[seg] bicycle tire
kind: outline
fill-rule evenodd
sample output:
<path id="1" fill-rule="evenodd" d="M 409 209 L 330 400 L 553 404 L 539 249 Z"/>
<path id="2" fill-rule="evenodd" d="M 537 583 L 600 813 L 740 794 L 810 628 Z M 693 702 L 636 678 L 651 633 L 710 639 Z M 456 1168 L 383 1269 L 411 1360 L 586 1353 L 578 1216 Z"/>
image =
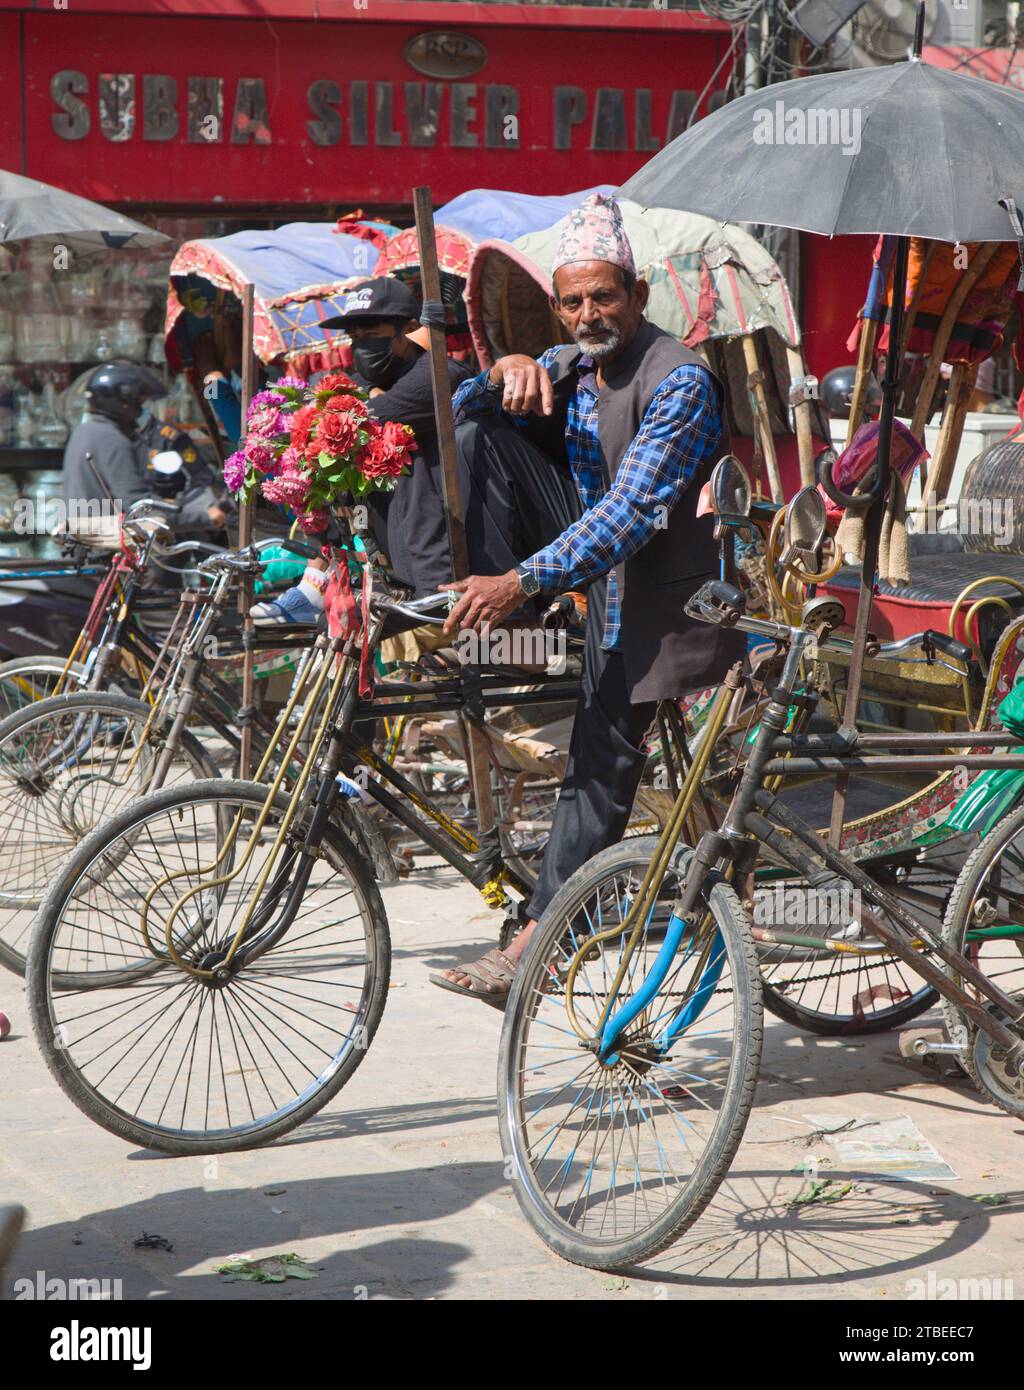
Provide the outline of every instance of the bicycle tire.
<path id="1" fill-rule="evenodd" d="M 906 991 L 908 997 L 874 1009 L 876 991 L 887 992 L 893 1000 L 893 973 L 901 983 L 908 983 L 902 972 L 908 968 L 894 955 L 858 957 L 852 954 L 809 953 L 803 967 L 797 955 L 768 963 L 768 957 L 779 953 L 778 948 L 765 950 L 758 945 L 759 967 L 762 979 L 764 1006 L 771 1014 L 796 1027 L 823 1037 L 869 1036 L 902 1026 L 933 1007 L 938 998 L 937 992 L 929 986 Z M 819 1007 L 824 1001 L 826 990 L 835 985 L 838 990 L 849 976 L 852 1009 L 847 1012 L 834 1008 L 827 1010 L 803 1003 L 804 992 L 811 984 L 824 983 L 818 999 Z M 772 978 L 771 968 L 774 964 L 794 973 L 785 984 Z M 799 989 L 797 997 L 787 997 L 786 990 Z M 870 873 L 870 863 L 864 866 Z"/>
<path id="2" fill-rule="evenodd" d="M 16 748 L 18 740 L 30 738 L 32 730 L 58 718 L 78 716 L 87 711 L 118 720 L 133 720 L 142 728 L 152 713 L 149 705 L 118 692 L 81 691 L 34 702 L 0 722 L 0 760 L 6 760 L 8 750 Z M 0 903 L 0 963 L 15 974 L 24 975 L 26 955 L 18 944 L 23 937 L 27 938 L 29 925 L 23 924 L 16 934 L 12 916 L 19 912 L 34 911 L 49 885 L 44 882 L 30 889 L 23 902 L 11 901 L 16 896 L 9 891 L 7 901 Z M 194 778 L 218 777 L 217 765 L 202 744 L 189 731 L 183 731 L 178 748 L 178 755 Z M 72 853 L 75 842 L 69 837 L 67 853 Z"/>
<path id="3" fill-rule="evenodd" d="M 308 1086 L 279 1114 L 227 1130 L 193 1132 L 143 1121 L 96 1092 L 70 1057 L 70 1045 L 58 1035 L 55 1010 L 64 992 L 51 989 L 50 960 L 64 910 L 83 876 L 118 836 L 127 835 L 147 821 L 164 814 L 183 816 L 186 808 L 203 804 L 242 805 L 255 814 L 267 801 L 267 789 L 258 783 L 219 778 L 155 792 L 100 826 L 81 845 L 55 883 L 38 913 L 28 960 L 27 993 L 36 1039 L 52 1075 L 72 1102 L 94 1122 L 125 1141 L 177 1156 L 237 1152 L 267 1144 L 291 1131 L 325 1106 L 350 1078 L 373 1040 L 385 1006 L 389 984 L 391 951 L 386 912 L 370 868 L 343 830 L 331 823 L 322 843 L 323 861 L 337 861 L 352 884 L 364 916 L 364 931 L 373 954 L 372 981 L 364 990 L 365 1007 L 351 1016 L 361 1033 L 356 1042 L 338 1050 L 315 1087 Z M 271 808 L 280 813 L 288 807 L 288 797 L 279 794 Z M 93 1017 L 86 1026 L 96 1031 Z"/>
<path id="4" fill-rule="evenodd" d="M 943 940 L 962 954 L 974 912 L 975 903 L 993 865 L 1001 859 L 1007 847 L 1024 829 L 1024 806 L 1020 806 L 984 838 L 967 859 L 951 894 L 943 927 Z M 949 1040 L 954 1041 L 962 1035 L 966 1045 L 954 1056 L 980 1092 L 1006 1113 L 1019 1118 L 1024 1114 L 1024 1100 L 1015 1105 L 1002 1098 L 998 1092 L 983 1082 L 976 1065 L 974 1044 L 978 1028 L 964 1017 L 954 1003 L 943 996 L 941 1002 L 944 1026 Z M 1021 978 L 1016 981 L 1018 993 L 1024 983 L 1024 961 L 1022 961 Z M 952 967 L 943 964 L 944 971 L 954 978 Z M 974 953 L 976 965 L 981 953 L 980 946 Z M 1010 981 L 1001 980 L 1001 986 L 1007 990 Z"/>
<path id="5" fill-rule="evenodd" d="M 754 1097 L 763 1037 L 763 1016 L 754 942 L 738 895 L 716 875 L 704 896 L 724 943 L 732 983 L 733 1051 L 722 1093 L 722 1104 L 712 1135 L 682 1190 L 647 1228 L 621 1239 L 606 1240 L 581 1234 L 554 1212 L 543 1196 L 523 1148 L 528 1122 L 522 1112 L 517 1080 L 531 1020 L 527 1016 L 532 1001 L 541 997 L 540 985 L 549 982 L 548 959 L 569 922 L 576 922 L 593 894 L 626 870 L 642 877 L 658 839 L 652 835 L 620 843 L 596 855 L 559 890 L 543 916 L 515 974 L 507 1006 L 498 1061 L 498 1112 L 503 1154 L 515 1167 L 515 1193 L 527 1221 L 548 1247 L 570 1262 L 608 1271 L 630 1266 L 663 1250 L 700 1216 L 723 1180 L 742 1137 Z M 676 849 L 670 867 L 678 877 L 683 874 L 692 851 L 682 845 Z"/>
<path id="6" fill-rule="evenodd" d="M 79 691 L 86 678 L 86 668 L 81 662 L 74 662 L 68 669 L 66 657 L 40 655 L 13 658 L 0 664 L 0 718 L 4 719 L 39 700 L 52 697 L 52 689 L 67 667 L 69 693 Z"/>

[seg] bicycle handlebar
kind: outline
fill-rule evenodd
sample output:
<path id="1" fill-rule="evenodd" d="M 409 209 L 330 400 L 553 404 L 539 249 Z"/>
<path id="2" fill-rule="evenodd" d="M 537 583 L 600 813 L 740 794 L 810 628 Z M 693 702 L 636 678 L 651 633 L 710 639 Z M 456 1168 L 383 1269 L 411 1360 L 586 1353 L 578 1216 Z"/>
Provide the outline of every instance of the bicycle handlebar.
<path id="1" fill-rule="evenodd" d="M 371 606 L 385 611 L 416 619 L 422 623 L 431 623 L 442 627 L 447 618 L 447 612 L 440 615 L 431 615 L 428 610 L 442 603 L 448 604 L 450 594 L 446 591 L 440 591 L 436 594 L 428 595 L 422 598 L 405 601 L 396 601 L 382 596 L 373 598 Z"/>
<path id="2" fill-rule="evenodd" d="M 732 627 L 756 636 L 763 636 L 787 645 L 797 642 L 805 646 L 812 634 L 807 629 L 746 615 L 745 610 L 746 597 L 741 590 L 723 581 L 711 580 L 700 587 L 685 604 L 687 616 L 722 626 Z M 953 659 L 965 662 L 972 658 L 971 649 L 958 640 L 929 629 L 905 638 L 879 644 L 872 654 L 877 657 L 887 658 L 898 655 L 910 649 L 920 648 L 927 652 L 937 650 Z M 818 643 L 818 650 L 852 651 L 853 641 L 831 633 Z"/>
<path id="3" fill-rule="evenodd" d="M 143 498 L 132 505 L 125 514 L 126 519 L 134 519 L 152 511 L 162 512 L 170 516 L 177 515 L 181 510 L 180 505 L 163 499 L 153 498 Z"/>

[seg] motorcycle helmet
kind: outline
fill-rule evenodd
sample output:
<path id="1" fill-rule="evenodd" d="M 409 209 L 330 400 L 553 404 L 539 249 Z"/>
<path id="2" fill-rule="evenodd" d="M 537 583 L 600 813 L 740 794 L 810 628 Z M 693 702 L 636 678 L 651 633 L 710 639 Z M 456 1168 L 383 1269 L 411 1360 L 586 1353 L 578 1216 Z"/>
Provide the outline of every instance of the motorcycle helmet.
<path id="1" fill-rule="evenodd" d="M 101 365 L 94 370 L 86 383 L 85 394 L 91 413 L 107 418 L 125 430 L 133 432 L 145 401 L 163 398 L 166 394 L 166 389 L 157 377 L 146 367 L 126 361 L 112 361 Z"/>
<path id="2" fill-rule="evenodd" d="M 834 368 L 825 375 L 821 383 L 820 394 L 830 417 L 837 419 L 848 419 L 856 380 L 857 366 L 850 365 Z M 882 396 L 880 387 L 874 375 L 869 375 L 866 396 L 866 416 L 870 419 L 876 417 L 881 407 Z"/>

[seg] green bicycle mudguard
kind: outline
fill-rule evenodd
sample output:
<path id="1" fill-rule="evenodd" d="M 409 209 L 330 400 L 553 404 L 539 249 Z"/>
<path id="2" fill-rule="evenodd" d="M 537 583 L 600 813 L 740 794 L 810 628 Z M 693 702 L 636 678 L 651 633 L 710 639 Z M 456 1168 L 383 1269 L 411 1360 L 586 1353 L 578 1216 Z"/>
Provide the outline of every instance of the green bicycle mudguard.
<path id="1" fill-rule="evenodd" d="M 992 769 L 981 773 L 957 801 L 945 823 L 944 829 L 951 832 L 974 830 L 983 836 L 1010 811 L 1024 793 L 1024 771 Z"/>
<path id="2" fill-rule="evenodd" d="M 984 836 L 996 822 L 1004 817 L 1020 798 L 1024 789 L 1024 771 L 990 769 L 980 774 L 955 804 L 945 824 L 946 829 L 952 832 L 974 830 Z M 997 713 L 1002 726 L 1018 738 L 1024 738 L 1024 680 L 1017 683 L 999 705 Z"/>
<path id="3" fill-rule="evenodd" d="M 1024 738 L 1024 681 L 1019 681 L 999 705 L 997 713 L 1000 721 L 1007 730 L 1019 738 Z"/>

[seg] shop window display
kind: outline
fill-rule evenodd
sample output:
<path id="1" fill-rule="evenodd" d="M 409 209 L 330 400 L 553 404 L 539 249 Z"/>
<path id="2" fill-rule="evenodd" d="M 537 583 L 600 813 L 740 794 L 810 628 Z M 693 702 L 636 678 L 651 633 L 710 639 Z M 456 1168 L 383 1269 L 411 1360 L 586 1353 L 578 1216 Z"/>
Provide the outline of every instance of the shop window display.
<path id="1" fill-rule="evenodd" d="M 177 217 L 157 220 L 155 225 L 171 238 L 164 246 L 150 250 L 123 250 L 76 258 L 58 244 L 33 241 L 16 250 L 0 247 L 0 555 L 47 558 L 60 552 L 49 533 L 53 500 L 60 497 L 63 450 L 70 433 L 85 413 L 84 385 L 97 364 L 118 358 L 147 364 L 167 385 L 168 397 L 153 404 L 154 415 L 191 431 L 202 444 L 204 423 L 186 378 L 172 375 L 165 359 L 163 334 L 169 267 L 176 248 L 187 239 L 225 234 L 236 226 L 227 220 Z M 26 515 L 35 518 L 31 531 L 23 525 Z"/>

